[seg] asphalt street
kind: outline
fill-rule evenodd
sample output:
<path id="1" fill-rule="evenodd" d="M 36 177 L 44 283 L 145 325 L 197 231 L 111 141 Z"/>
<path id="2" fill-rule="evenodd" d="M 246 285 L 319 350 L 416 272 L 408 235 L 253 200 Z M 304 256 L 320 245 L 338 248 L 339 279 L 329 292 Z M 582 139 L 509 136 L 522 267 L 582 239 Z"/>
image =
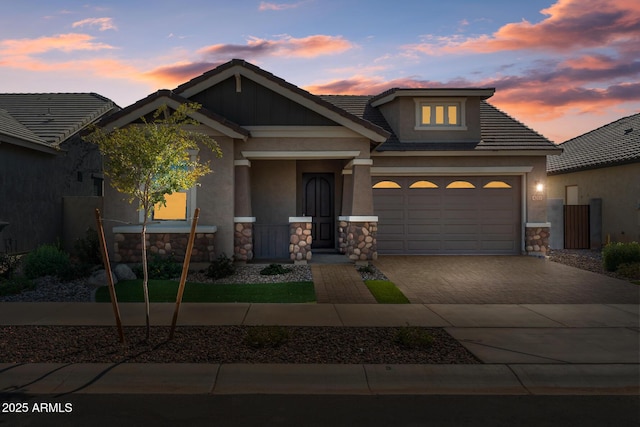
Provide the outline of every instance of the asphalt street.
<path id="1" fill-rule="evenodd" d="M 73 394 L 53 396 L 12 394 L 0 396 L 3 408 L 25 407 L 26 413 L 1 413 L 0 426 L 116 426 L 120 427 L 139 426 L 192 426 L 267 427 L 294 426 L 298 427 L 385 426 L 393 427 L 416 426 L 499 426 L 632 427 L 640 426 L 640 396 L 448 396 L 436 395 L 426 396 L 284 395 L 101 395 Z M 38 412 L 43 410 L 52 410 L 57 412 Z"/>

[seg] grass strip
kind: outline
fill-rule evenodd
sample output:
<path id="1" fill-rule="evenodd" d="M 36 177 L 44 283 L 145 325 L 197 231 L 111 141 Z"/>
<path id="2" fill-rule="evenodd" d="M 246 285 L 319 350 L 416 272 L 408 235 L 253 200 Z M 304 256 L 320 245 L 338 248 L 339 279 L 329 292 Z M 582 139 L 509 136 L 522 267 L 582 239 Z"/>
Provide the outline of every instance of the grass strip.
<path id="1" fill-rule="evenodd" d="M 407 304 L 410 302 L 406 297 L 392 282 L 383 280 L 367 280 L 364 282 L 378 303 L 387 304 Z"/>
<path id="2" fill-rule="evenodd" d="M 299 282 L 256 284 L 208 284 L 187 282 L 182 302 L 236 302 L 259 303 L 307 303 L 316 301 L 315 290 L 312 282 Z M 151 302 L 175 302 L 179 282 L 170 280 L 149 280 L 149 297 Z M 144 302 L 142 283 L 142 278 L 137 280 L 121 281 L 116 286 L 116 294 L 119 302 Z M 109 289 L 105 286 L 97 289 L 96 296 L 96 302 L 110 302 Z"/>

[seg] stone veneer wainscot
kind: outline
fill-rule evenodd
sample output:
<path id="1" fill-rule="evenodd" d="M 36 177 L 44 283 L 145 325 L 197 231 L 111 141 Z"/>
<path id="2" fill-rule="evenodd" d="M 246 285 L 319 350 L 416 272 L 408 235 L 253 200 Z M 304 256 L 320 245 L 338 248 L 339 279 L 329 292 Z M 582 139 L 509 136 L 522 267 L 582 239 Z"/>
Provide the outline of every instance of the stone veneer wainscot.
<path id="1" fill-rule="evenodd" d="M 348 256 L 349 259 L 358 263 L 368 263 L 369 261 L 377 259 L 377 241 L 376 237 L 378 220 L 378 216 L 340 216 L 338 232 L 339 234 L 339 248 L 340 252 Z"/>
<path id="2" fill-rule="evenodd" d="M 312 259 L 312 217 L 289 217 L 290 231 L 290 243 L 289 247 L 290 259 L 297 264 L 305 264 Z"/>
<path id="3" fill-rule="evenodd" d="M 527 223 L 525 227 L 525 250 L 528 255 L 537 256 L 547 256 L 549 251 L 549 243 L 551 223 Z"/>
<path id="4" fill-rule="evenodd" d="M 148 226 L 146 234 L 146 243 L 148 254 L 156 254 L 162 258 L 171 257 L 176 261 L 183 262 L 185 256 L 191 227 L 183 226 Z M 142 248 L 140 238 L 141 226 L 121 226 L 113 228 L 114 236 L 114 262 L 131 263 L 140 263 L 142 258 Z M 217 230 L 217 226 L 197 226 L 196 233 L 190 262 L 212 262 L 215 258 L 215 234 Z"/>

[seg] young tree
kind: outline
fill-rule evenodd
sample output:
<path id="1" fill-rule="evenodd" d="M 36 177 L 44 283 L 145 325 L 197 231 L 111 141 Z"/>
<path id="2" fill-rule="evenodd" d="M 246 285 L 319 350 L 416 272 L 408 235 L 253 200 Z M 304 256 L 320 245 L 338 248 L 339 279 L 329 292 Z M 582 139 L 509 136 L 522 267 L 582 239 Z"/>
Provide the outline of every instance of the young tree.
<path id="1" fill-rule="evenodd" d="M 154 206 L 161 204 L 166 207 L 165 196 L 195 186 L 198 179 L 211 171 L 208 164 L 199 163 L 199 159 L 191 160 L 190 151 L 205 147 L 213 151 L 214 155 L 221 157 L 221 151 L 215 140 L 205 134 L 188 129 L 188 125 L 198 125 L 189 115 L 202 107 L 196 103 L 183 104 L 172 113 L 165 104 L 154 113 L 152 122 L 142 118 L 142 124 L 134 124 L 107 132 L 99 127 L 85 138 L 97 144 L 104 158 L 104 173 L 110 178 L 112 186 L 117 190 L 130 196 L 129 203 L 137 201 L 139 210 L 143 213 L 141 237 L 142 247 L 143 284 L 146 314 L 147 340 L 150 332 L 147 255 L 146 250 L 146 231 Z"/>

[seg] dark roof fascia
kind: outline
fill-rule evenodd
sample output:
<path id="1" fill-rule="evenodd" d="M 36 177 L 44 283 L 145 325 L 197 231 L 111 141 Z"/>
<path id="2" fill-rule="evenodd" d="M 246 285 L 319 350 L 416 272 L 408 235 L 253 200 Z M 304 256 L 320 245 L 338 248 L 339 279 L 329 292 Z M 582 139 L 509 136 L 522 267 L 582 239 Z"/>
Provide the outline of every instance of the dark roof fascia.
<path id="1" fill-rule="evenodd" d="M 170 90 L 164 89 L 151 94 L 145 98 L 140 100 L 133 104 L 101 120 L 97 125 L 104 128 L 109 128 L 111 124 L 139 110 L 144 110 L 146 106 L 164 98 L 171 100 L 179 104 L 186 104 L 190 102 L 188 99 L 181 96 Z M 250 136 L 250 132 L 237 124 L 203 107 L 194 114 L 196 115 L 200 114 L 211 120 L 216 122 L 232 131 L 241 135 L 246 139 Z M 141 116 L 137 116 L 136 119 Z"/>
<path id="2" fill-rule="evenodd" d="M 60 149 L 57 145 L 55 146 L 45 143 L 24 140 L 19 138 L 16 138 L 6 134 L 2 133 L 3 137 L 0 137 L 0 146 L 5 143 L 36 151 L 37 151 L 49 154 L 58 155 L 67 151 Z"/>
<path id="3" fill-rule="evenodd" d="M 398 97 L 478 97 L 483 100 L 490 98 L 495 92 L 495 88 L 392 88 L 372 98 L 370 102 L 372 106 L 377 107 L 392 101 Z"/>
<path id="4" fill-rule="evenodd" d="M 174 89 L 174 93 L 182 94 L 202 83 L 206 82 L 207 80 L 235 67 L 240 67 L 248 70 L 266 79 L 284 89 L 304 98 L 322 108 L 326 109 L 379 135 L 381 138 L 388 139 L 391 134 L 387 131 L 368 121 L 360 118 L 324 100 L 319 97 L 292 84 L 277 76 L 241 59 L 234 59 L 200 75 Z M 379 143 L 384 141 L 378 141 Z"/>

